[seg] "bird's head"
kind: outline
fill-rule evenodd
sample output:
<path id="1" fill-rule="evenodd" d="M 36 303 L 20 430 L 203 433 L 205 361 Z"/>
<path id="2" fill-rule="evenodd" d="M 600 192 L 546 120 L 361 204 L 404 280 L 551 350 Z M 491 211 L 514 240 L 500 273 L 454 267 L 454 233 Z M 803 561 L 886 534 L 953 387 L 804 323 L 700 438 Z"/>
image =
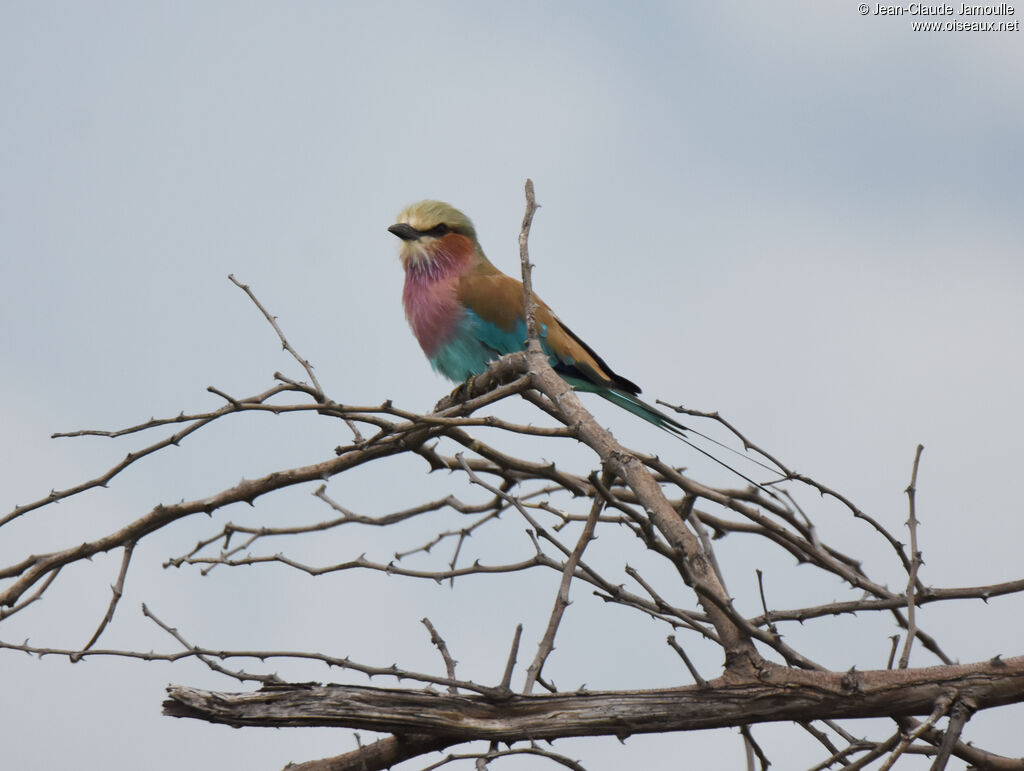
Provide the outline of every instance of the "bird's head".
<path id="1" fill-rule="evenodd" d="M 483 257 L 477 241 L 473 224 L 467 216 L 449 204 L 440 201 L 424 200 L 410 205 L 400 212 L 396 223 L 387 229 L 401 239 L 400 258 L 404 268 L 417 267 L 432 267 L 446 257 L 456 257 L 464 254 L 467 258 L 476 253 Z"/>

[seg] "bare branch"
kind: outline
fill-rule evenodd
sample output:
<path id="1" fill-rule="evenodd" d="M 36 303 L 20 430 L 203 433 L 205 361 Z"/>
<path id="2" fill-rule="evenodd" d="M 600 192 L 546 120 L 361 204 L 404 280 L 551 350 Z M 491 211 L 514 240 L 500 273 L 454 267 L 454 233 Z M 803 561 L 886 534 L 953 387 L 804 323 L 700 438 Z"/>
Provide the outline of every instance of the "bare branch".
<path id="1" fill-rule="evenodd" d="M 702 412 L 673 405 L 659 400 L 658 403 L 680 413 L 710 418 L 722 424 L 742 442 L 745 449 L 755 451 L 777 467 L 785 480 L 796 480 L 811 487 L 820 493 L 834 498 L 839 501 L 857 518 L 866 522 L 888 542 L 901 561 L 906 570 L 910 570 L 910 561 L 898 540 L 873 518 L 864 512 L 845 496 L 807 476 L 791 470 L 771 454 L 749 440 L 717 412 Z"/>
<path id="2" fill-rule="evenodd" d="M 766 771 L 771 764 L 760 746 L 755 740 L 749 726 L 744 725 L 740 727 L 740 732 L 743 737 L 745 746 L 748 753 L 748 770 L 753 771 L 753 765 L 752 760 L 755 755 L 760 763 L 761 771 Z"/>
<path id="3" fill-rule="evenodd" d="M 505 697 L 507 690 L 477 684 L 470 681 L 452 679 L 405 669 L 392 665 L 384 667 L 359 663 L 347 657 L 339 658 L 316 652 L 276 650 L 216 650 L 184 643 L 187 649 L 168 653 L 94 648 L 87 651 L 72 649 L 33 646 L 27 643 L 11 643 L 0 641 L 0 649 L 19 651 L 39 657 L 52 656 L 91 658 L 99 657 L 136 659 L 146 661 L 175 662 L 192 658 L 225 661 L 246 658 L 262 661 L 273 659 L 314 661 L 322 663 L 330 667 L 362 673 L 369 677 L 390 677 L 400 681 L 413 681 L 425 684 L 449 687 L 498 698 Z M 244 675 L 240 678 L 236 672 L 230 670 L 224 673 L 235 679 L 250 680 L 259 679 Z"/>
<path id="4" fill-rule="evenodd" d="M 923 446 L 919 444 L 916 449 L 911 478 L 910 482 L 905 491 L 908 497 L 909 505 L 909 515 L 907 524 L 910 534 L 911 564 L 908 573 L 908 584 L 906 592 L 907 606 L 907 633 L 903 650 L 900 657 L 899 668 L 904 670 L 909 665 L 910 651 L 916 632 L 915 588 L 917 584 L 917 576 L 921 561 L 921 554 L 917 545 L 917 523 L 915 507 L 916 480 Z"/>
<path id="5" fill-rule="evenodd" d="M 667 639 L 668 644 L 674 649 L 681 658 L 689 671 L 695 682 L 699 686 L 707 686 L 707 681 L 703 679 L 683 649 L 678 643 L 674 636 L 670 635 Z"/>
<path id="6" fill-rule="evenodd" d="M 234 284 L 245 292 L 271 325 L 281 341 L 282 348 L 293 356 L 306 372 L 317 394 L 322 397 L 323 391 L 316 377 L 311 364 L 296 351 L 286 339 L 274 316 L 268 312 L 256 297 L 249 286 L 238 281 L 233 274 L 229 274 L 228 278 Z M 324 399 L 317 398 L 318 403 Z"/>
<path id="7" fill-rule="evenodd" d="M 531 742 L 531 746 L 524 748 L 510 748 L 503 750 L 498 749 L 496 743 L 492 743 L 487 753 L 451 753 L 441 760 L 426 767 L 421 771 L 433 771 L 448 764 L 463 760 L 477 760 L 477 768 L 487 768 L 490 761 L 504 757 L 510 757 L 518 755 L 531 755 L 545 758 L 574 771 L 587 771 L 581 764 L 553 751 L 544 749 Z"/>
<path id="8" fill-rule="evenodd" d="M 432 692 L 341 686 L 276 687 L 251 693 L 227 694 L 171 685 L 164 714 L 232 725 L 286 726 L 291 725 L 325 726 L 512 742 L 526 735 L 538 739 L 601 735 L 626 736 L 635 733 L 692 730 L 770 721 L 891 716 L 922 714 L 936 710 L 936 695 L 956 690 L 982 708 L 1015 701 L 1024 695 L 1024 656 L 995 664 L 988 663 L 901 670 L 880 670 L 858 673 L 855 682 L 837 673 L 775 668 L 766 680 L 731 684 L 722 678 L 707 685 L 647 691 L 591 691 L 550 695 L 505 695 L 496 700 L 481 696 L 454 696 Z"/>
<path id="9" fill-rule="evenodd" d="M 889 758 L 880 766 L 879 771 L 887 771 L 892 768 L 899 756 L 909 748 L 911 744 L 935 724 L 950 708 L 956 696 L 948 694 L 943 694 L 936 700 L 934 709 L 926 721 L 902 740 L 893 751 Z"/>
<path id="10" fill-rule="evenodd" d="M 943 771 L 946 766 L 951 755 L 958 744 L 963 729 L 973 713 L 974 709 L 961 698 L 957 698 L 950 709 L 948 725 L 943 735 L 939 749 L 930 771 Z"/>
<path id="11" fill-rule="evenodd" d="M 549 622 L 533 662 L 529 665 L 523 692 L 530 693 L 537 678 L 542 670 L 545 661 L 554 647 L 554 639 L 563 614 L 569 603 L 569 590 L 572 579 L 585 549 L 593 537 L 598 517 L 604 505 L 604 499 L 598 496 L 594 500 L 586 522 L 575 547 L 566 563 L 559 588 Z M 603 485 L 609 484 L 607 472 L 602 480 Z"/>
<path id="12" fill-rule="evenodd" d="M 287 765 L 286 771 L 381 771 L 406 760 L 428 753 L 441 750 L 446 747 L 461 742 L 445 737 L 441 738 L 433 736 L 404 734 L 381 739 L 371 744 L 332 758 Z"/>
<path id="13" fill-rule="evenodd" d="M 506 665 L 499 687 L 503 691 L 509 691 L 515 664 L 517 659 L 520 642 L 523 629 L 522 623 L 516 625 L 514 635 Z"/>
<path id="14" fill-rule="evenodd" d="M 456 681 L 455 667 L 456 669 L 456 662 L 450 654 L 444 639 L 440 636 L 431 622 L 428 618 L 424 617 L 421 621 L 426 627 L 430 633 L 431 643 L 437 647 L 445 664 L 448 677 L 451 681 Z M 448 686 L 448 692 L 452 694 L 457 694 L 459 689 L 453 684 Z"/>
<path id="15" fill-rule="evenodd" d="M 128 542 L 124 548 L 121 567 L 117 578 L 112 588 L 112 597 L 106 613 L 97 629 L 82 650 L 86 651 L 92 648 L 113 618 L 118 604 L 123 594 L 123 589 L 128 569 L 134 550 L 135 542 Z M 71 656 L 72 662 L 77 662 L 81 658 L 80 654 Z"/>
<path id="16" fill-rule="evenodd" d="M 535 199 L 533 181 L 527 178 L 525 185 L 526 206 L 519 239 L 520 257 L 522 272 L 522 279 L 528 340 L 527 350 L 533 352 L 540 352 L 536 319 L 536 304 L 532 289 L 532 266 L 529 259 L 528 240 L 533 218 L 538 206 Z"/>
<path id="17" fill-rule="evenodd" d="M 266 684 L 282 683 L 276 675 L 263 675 L 246 673 L 242 670 L 234 671 L 221 666 L 214 658 L 206 655 L 196 647 L 187 642 L 178 630 L 166 624 L 150 611 L 144 603 L 142 609 L 143 614 L 176 640 L 190 653 L 201 661 L 212 670 L 236 679 L 241 682 L 254 681 Z"/>

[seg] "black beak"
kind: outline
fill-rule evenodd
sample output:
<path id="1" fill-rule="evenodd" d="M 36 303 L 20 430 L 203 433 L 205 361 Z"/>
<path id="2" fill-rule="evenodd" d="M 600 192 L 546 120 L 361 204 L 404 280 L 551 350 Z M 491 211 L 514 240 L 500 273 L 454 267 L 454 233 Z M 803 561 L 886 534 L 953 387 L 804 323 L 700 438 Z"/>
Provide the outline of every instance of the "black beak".
<path id="1" fill-rule="evenodd" d="M 405 241 L 411 241 L 419 239 L 421 235 L 420 232 L 408 224 L 404 223 L 400 223 L 392 225 L 388 229 L 388 231 Z"/>

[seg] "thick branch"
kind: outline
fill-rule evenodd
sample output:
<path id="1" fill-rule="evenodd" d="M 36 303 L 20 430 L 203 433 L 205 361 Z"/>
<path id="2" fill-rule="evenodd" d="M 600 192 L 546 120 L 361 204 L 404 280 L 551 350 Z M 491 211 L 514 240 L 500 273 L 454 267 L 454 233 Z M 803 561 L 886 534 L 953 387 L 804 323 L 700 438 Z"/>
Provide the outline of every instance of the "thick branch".
<path id="1" fill-rule="evenodd" d="M 386 737 L 368 745 L 338 756 L 288 765 L 286 771 L 369 771 L 373 769 L 387 769 L 405 760 L 438 750 L 459 742 L 453 739 L 430 736 L 407 735 Z"/>
<path id="2" fill-rule="evenodd" d="M 760 659 L 738 616 L 731 609 L 731 599 L 719 581 L 697 537 L 687 526 L 666 498 L 663 489 L 638 457 L 625 449 L 584 409 L 571 389 L 548 364 L 543 354 L 527 354 L 527 361 L 536 387 L 553 402 L 563 421 L 576 429 L 579 438 L 599 455 L 607 471 L 623 479 L 644 506 L 655 526 L 681 556 L 677 566 L 684 580 L 694 588 L 725 649 L 727 665 L 730 669 L 745 668 L 756 669 Z"/>
<path id="3" fill-rule="evenodd" d="M 238 726 L 324 726 L 497 741 L 660 732 L 717 728 L 761 722 L 922 715 L 931 714 L 938 699 L 955 692 L 980 709 L 1024 701 L 1024 656 L 967 665 L 844 673 L 818 672 L 772 667 L 761 680 L 736 683 L 720 678 L 703 686 L 644 691 L 587 692 L 547 695 L 513 695 L 497 699 L 474 695 L 454 696 L 435 692 L 334 685 L 275 687 L 250 693 L 220 693 L 182 686 L 170 686 L 164 714 Z"/>

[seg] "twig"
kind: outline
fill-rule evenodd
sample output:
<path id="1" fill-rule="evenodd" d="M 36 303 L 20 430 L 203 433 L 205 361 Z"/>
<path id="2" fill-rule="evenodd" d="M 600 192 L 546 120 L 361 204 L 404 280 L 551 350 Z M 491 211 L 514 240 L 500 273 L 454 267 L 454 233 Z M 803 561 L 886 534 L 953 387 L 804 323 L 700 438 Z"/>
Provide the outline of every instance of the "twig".
<path id="1" fill-rule="evenodd" d="M 81 650 L 35 646 L 25 643 L 11 643 L 0 641 L 0 649 L 19 651 L 40 657 L 51 656 L 71 657 L 79 653 L 82 658 L 120 658 L 150 661 L 176 662 L 184 659 L 204 657 L 223 661 L 247 658 L 265 662 L 270 659 L 320 662 L 330 667 L 362 673 L 369 678 L 380 677 L 390 677 L 400 681 L 406 680 L 419 682 L 428 685 L 449 686 L 494 698 L 505 698 L 508 694 L 493 687 L 479 685 L 471 681 L 452 679 L 401 668 L 394 664 L 384 667 L 363 664 L 350 659 L 331 656 L 322 653 L 290 650 L 218 650 L 191 645 L 187 649 L 168 653 L 149 651 L 102 649 Z"/>
<path id="2" fill-rule="evenodd" d="M 748 770 L 753 771 L 753 757 L 755 754 L 760 764 L 761 771 L 766 771 L 771 764 L 760 746 L 753 737 L 749 725 L 744 725 L 739 728 L 743 737 L 747 753 Z"/>
<path id="3" fill-rule="evenodd" d="M 674 635 L 669 635 L 666 642 L 673 648 L 682 659 L 694 680 L 697 685 L 703 687 L 707 687 L 707 682 L 699 673 L 689 658 L 685 651 L 678 643 Z"/>
<path id="4" fill-rule="evenodd" d="M 834 720 L 828 719 L 820 721 L 825 725 L 832 730 L 845 741 L 850 744 L 854 743 L 858 740 Z"/>
<path id="5" fill-rule="evenodd" d="M 471 482 L 502 498 L 514 507 L 529 524 L 537 536 L 549 542 L 568 559 L 573 554 L 571 550 L 555 538 L 531 515 L 528 507 L 520 497 L 510 495 L 507 491 L 495 487 L 487 483 L 474 472 L 469 462 L 460 453 L 456 457 Z M 619 592 L 617 588 L 580 560 L 577 575 L 613 595 Z M 536 565 L 552 566 L 554 562 L 535 545 L 537 553 L 534 559 Z M 593 488 L 597 476 L 592 476 L 590 487 Z M 472 448 L 480 452 L 480 443 L 476 443 Z M 564 569 L 564 564 L 557 567 L 560 571 Z"/>
<path id="6" fill-rule="evenodd" d="M 528 340 L 527 351 L 540 351 L 536 318 L 536 303 L 532 288 L 532 266 L 529 259 L 528 246 L 528 241 L 533 218 L 538 206 L 535 199 L 533 181 L 527 178 L 525 185 L 526 207 L 519 237 L 519 244 L 524 296 L 524 304 L 526 319 Z"/>
<path id="7" fill-rule="evenodd" d="M 96 487 L 106 487 L 110 481 L 122 471 L 139 460 L 153 453 L 172 445 L 177 445 L 187 436 L 226 412 L 236 411 L 234 407 L 229 406 L 222 411 L 216 412 L 214 417 L 199 420 L 172 435 L 154 443 L 144 449 L 134 452 L 129 452 L 122 461 L 116 464 L 103 474 L 93 479 L 63 490 L 51 490 L 49 495 L 28 504 L 17 506 L 0 520 L 0 527 L 28 512 L 73 496 Z"/>
<path id="8" fill-rule="evenodd" d="M 718 642 L 718 637 L 713 631 L 705 626 L 707 619 L 706 615 L 685 610 L 671 605 L 661 597 L 651 585 L 631 565 L 626 565 L 624 571 L 631 577 L 645 590 L 654 602 L 655 607 L 652 609 L 637 602 L 637 598 L 621 590 L 614 596 L 615 600 L 621 602 L 626 599 L 625 604 L 633 605 L 656 617 L 654 612 L 669 614 L 679 619 L 683 625 L 695 631 L 710 640 Z M 678 628 L 679 624 L 673 623 L 673 627 Z"/>
<path id="9" fill-rule="evenodd" d="M 430 633 L 431 643 L 437 647 L 442 657 L 445 664 L 447 675 L 452 681 L 456 680 L 456 662 L 452 657 L 444 640 L 438 633 L 428 617 L 424 617 L 421 621 Z M 449 693 L 453 694 L 457 694 L 459 689 L 453 684 L 448 686 Z"/>
<path id="10" fill-rule="evenodd" d="M 594 499 L 589 515 L 575 547 L 566 563 L 549 622 L 534 659 L 527 669 L 527 674 L 523 692 L 527 694 L 531 692 L 546 659 L 554 648 L 554 640 L 562 617 L 569 604 L 569 588 L 577 566 L 585 549 L 593 537 L 599 515 L 604 505 L 604 498 L 598 495 Z M 609 484 L 612 478 L 606 471 L 602 480 L 603 485 Z"/>
<path id="11" fill-rule="evenodd" d="M 901 741 L 901 734 L 898 730 L 897 732 L 884 741 L 877 743 L 860 758 L 843 766 L 839 771 L 858 771 L 894 748 Z M 850 746 L 847 750 L 840 754 L 839 759 L 854 751 L 859 751 L 860 747 L 860 742 L 851 742 Z"/>
<path id="12" fill-rule="evenodd" d="M 519 646 L 523 629 L 522 622 L 516 626 L 516 627 L 505 669 L 501 681 L 498 688 L 503 691 L 509 691 L 514 668 L 518 655 Z"/>
<path id="13" fill-rule="evenodd" d="M 386 563 L 371 561 L 362 556 L 344 562 L 331 565 L 317 566 L 298 561 L 278 552 L 272 555 L 248 556 L 231 559 L 216 557 L 205 558 L 195 557 L 184 559 L 185 564 L 202 565 L 221 564 L 232 567 L 266 564 L 281 564 L 313 576 L 353 570 L 368 570 L 381 572 L 387 574 L 423 579 L 440 583 L 455 577 L 475 575 L 513 573 L 536 567 L 553 567 L 557 563 L 542 554 L 513 563 L 484 564 L 477 561 L 467 567 L 442 570 L 420 570 L 402 567 L 392 562 Z"/>
<path id="14" fill-rule="evenodd" d="M 767 621 L 766 626 L 772 633 L 778 635 L 778 631 L 776 626 L 772 620 L 771 612 L 767 608 L 764 589 L 763 578 L 763 571 L 759 568 L 755 570 L 757 578 L 759 591 L 764 617 Z"/>
<path id="15" fill-rule="evenodd" d="M 834 754 L 840 752 L 825 732 L 819 730 L 810 722 L 803 721 L 798 723 L 802 728 L 817 740 L 830 752 Z M 832 764 L 828 763 L 825 767 Z"/>
<path id="16" fill-rule="evenodd" d="M 60 566 L 48 574 L 46 579 L 39 585 L 38 589 L 25 599 L 16 603 L 9 608 L 0 607 L 0 621 L 22 610 L 40 599 L 53 581 L 57 578 L 61 571 Z"/>
<path id="17" fill-rule="evenodd" d="M 287 340 L 277 322 L 276 317 L 269 313 L 256 297 L 249 286 L 238 281 L 233 274 L 228 274 L 229 280 L 246 293 L 271 325 L 281 341 L 282 348 L 292 355 L 307 373 L 314 388 L 319 396 L 318 401 L 323 397 L 323 391 L 315 375 L 312 365 L 295 350 Z"/>
<path id="18" fill-rule="evenodd" d="M 907 608 L 907 634 L 898 665 L 901 670 L 908 667 L 912 643 L 916 634 L 916 611 L 915 598 L 918 572 L 921 561 L 921 554 L 918 548 L 917 539 L 917 522 L 915 508 L 916 482 L 921 454 L 923 450 L 923 445 L 919 444 L 916 449 L 910 482 L 905 491 L 908 497 L 909 515 L 907 523 L 910 535 L 911 564 L 908 573 L 908 583 L 906 592 Z"/>
<path id="19" fill-rule="evenodd" d="M 112 620 L 117 606 L 123 594 L 123 589 L 128 569 L 136 543 L 135 541 L 129 541 L 124 548 L 122 562 L 116 583 L 112 587 L 112 596 L 106 613 L 100 624 L 90 639 L 81 651 L 86 651 L 93 647 L 106 627 Z M 71 662 L 78 662 L 81 658 L 81 653 L 71 656 Z"/>
<path id="20" fill-rule="evenodd" d="M 185 640 L 176 628 L 170 627 L 149 610 L 144 602 L 141 609 L 145 616 L 153 621 L 176 640 L 190 653 L 201 661 L 212 670 L 236 679 L 241 682 L 254 681 L 266 684 L 279 684 L 284 682 L 274 674 L 264 675 L 246 673 L 244 670 L 234 671 L 220 665 L 210 657 Z"/>
<path id="21" fill-rule="evenodd" d="M 904 551 L 901 543 L 884 527 L 876 520 L 858 507 L 847 497 L 812 478 L 792 470 L 768 452 L 749 440 L 717 412 L 703 412 L 686 408 L 657 400 L 659 404 L 680 413 L 713 419 L 723 425 L 741 441 L 745 449 L 755 451 L 776 466 L 785 479 L 798 481 L 816 490 L 823 496 L 830 496 L 841 502 L 856 518 L 864 520 L 890 544 L 906 569 L 910 570 L 910 560 Z"/>
<path id="22" fill-rule="evenodd" d="M 504 757 L 520 755 L 533 755 L 545 758 L 574 771 L 587 771 L 580 763 L 552 751 L 544 749 L 531 742 L 530 748 L 511 748 L 504 750 L 498 749 L 496 743 L 492 743 L 487 753 L 452 753 L 440 760 L 425 767 L 420 771 L 433 771 L 451 763 L 463 760 L 475 760 L 478 768 L 487 768 L 488 761 Z"/>
<path id="23" fill-rule="evenodd" d="M 129 452 L 123 460 L 98 477 L 63 490 L 53 490 L 46 496 L 30 503 L 17 506 L 0 519 L 0 527 L 27 513 L 98 487 L 105 487 L 125 469 L 144 458 L 170 446 L 178 446 L 186 437 L 223 416 L 241 411 L 268 411 L 277 414 L 300 411 L 324 411 L 323 407 L 316 405 L 276 405 L 263 403 L 276 394 L 296 390 L 283 384 L 246 399 L 236 399 L 220 394 L 213 386 L 207 389 L 229 400 L 227 404 L 215 411 L 188 415 L 181 413 L 173 418 L 153 419 L 128 428 L 112 431 L 92 429 L 52 434 L 52 438 L 67 438 L 87 436 L 97 436 L 113 438 L 169 424 L 190 423 L 186 427 L 140 450 Z"/>
<path id="24" fill-rule="evenodd" d="M 681 507 L 681 514 L 691 525 L 699 537 L 704 555 L 708 560 L 723 590 L 727 591 L 727 586 L 710 538 L 694 507 L 696 502 L 696 496 L 688 494 L 684 497 Z"/>
<path id="25" fill-rule="evenodd" d="M 939 748 L 930 771 L 944 771 L 951 755 L 958 742 L 963 729 L 973 712 L 969 705 L 961 698 L 957 698 L 950 710 L 948 724 L 946 730 L 943 734 Z"/>
<path id="26" fill-rule="evenodd" d="M 935 706 L 929 717 L 918 726 L 915 730 L 911 732 L 898 744 L 889 757 L 880 767 L 878 771 L 888 771 L 895 763 L 899 756 L 903 754 L 911 744 L 932 727 L 949 710 L 955 699 L 955 695 L 945 694 L 936 699 Z"/>
<path id="27" fill-rule="evenodd" d="M 898 649 L 900 638 L 900 634 L 895 634 L 890 636 L 891 644 L 891 648 L 886 669 L 892 670 L 895 661 L 896 653 Z"/>

